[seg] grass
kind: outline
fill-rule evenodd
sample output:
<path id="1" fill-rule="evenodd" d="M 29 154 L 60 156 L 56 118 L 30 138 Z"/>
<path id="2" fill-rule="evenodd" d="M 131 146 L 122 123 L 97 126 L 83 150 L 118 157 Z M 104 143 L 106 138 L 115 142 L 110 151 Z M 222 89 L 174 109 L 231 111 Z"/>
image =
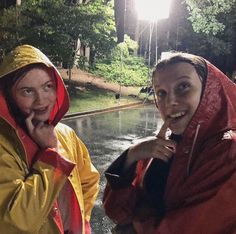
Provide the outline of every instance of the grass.
<path id="1" fill-rule="evenodd" d="M 85 89 L 83 90 L 79 90 L 75 92 L 77 93 L 70 94 L 70 99 L 71 101 L 70 106 L 69 113 L 81 112 L 94 110 L 107 108 L 122 105 L 128 104 L 140 101 L 140 99 L 138 98 L 123 96 L 121 96 L 119 100 L 115 98 L 115 93 L 113 92 L 103 90 L 89 89 Z"/>

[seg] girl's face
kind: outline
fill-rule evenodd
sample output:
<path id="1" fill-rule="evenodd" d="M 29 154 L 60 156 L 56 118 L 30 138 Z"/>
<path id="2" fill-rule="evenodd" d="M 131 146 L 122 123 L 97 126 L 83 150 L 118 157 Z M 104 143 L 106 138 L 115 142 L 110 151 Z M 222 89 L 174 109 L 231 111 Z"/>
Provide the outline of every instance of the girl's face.
<path id="1" fill-rule="evenodd" d="M 43 121 L 43 122 L 48 120 L 51 112 L 53 108 L 56 101 L 56 87 L 55 82 L 53 78 L 52 72 L 45 68 L 32 68 L 21 78 L 13 85 L 12 90 L 12 95 L 14 100 L 16 104 L 23 114 L 27 116 L 34 111 L 34 121 L 39 122 Z"/>
<path id="2" fill-rule="evenodd" d="M 191 64 L 184 62 L 180 62 L 175 64 L 170 65 L 165 68 L 160 70 L 155 73 L 154 82 L 154 86 L 155 92 L 157 99 L 157 103 L 162 119 L 169 122 L 169 127 L 173 133 L 178 134 L 182 134 L 193 116 L 199 104 L 202 90 L 202 84 L 198 75 L 195 69 Z"/>

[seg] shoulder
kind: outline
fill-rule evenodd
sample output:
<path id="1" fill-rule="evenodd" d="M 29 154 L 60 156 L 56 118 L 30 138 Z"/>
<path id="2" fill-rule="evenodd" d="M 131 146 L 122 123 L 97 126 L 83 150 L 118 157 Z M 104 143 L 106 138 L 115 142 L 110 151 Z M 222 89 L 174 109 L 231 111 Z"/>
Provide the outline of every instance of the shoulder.
<path id="1" fill-rule="evenodd" d="M 64 141 L 68 141 L 72 142 L 76 141 L 77 137 L 78 138 L 75 132 L 72 128 L 67 125 L 62 123 L 58 123 L 55 128 L 55 132 L 59 141 L 63 140 Z"/>
<path id="2" fill-rule="evenodd" d="M 70 127 L 67 125 L 62 123 L 58 123 L 55 128 L 56 133 L 60 135 L 64 135 L 68 136 L 69 135 L 75 135 L 75 131 Z"/>
<path id="3" fill-rule="evenodd" d="M 75 144 L 80 143 L 78 144 L 83 144 L 83 143 L 79 137 L 78 136 L 74 129 L 73 129 L 67 125 L 60 122 L 56 125 L 55 129 L 56 133 L 56 134 L 59 140 L 63 139 L 67 141 L 67 142 L 71 141 Z"/>

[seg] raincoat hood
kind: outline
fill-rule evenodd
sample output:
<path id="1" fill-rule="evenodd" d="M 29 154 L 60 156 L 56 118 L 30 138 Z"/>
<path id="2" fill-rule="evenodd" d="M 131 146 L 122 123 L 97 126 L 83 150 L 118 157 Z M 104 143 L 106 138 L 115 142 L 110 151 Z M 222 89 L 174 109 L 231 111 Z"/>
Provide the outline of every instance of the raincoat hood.
<path id="1" fill-rule="evenodd" d="M 186 141 L 194 138 L 193 135 L 194 135 L 198 125 L 200 126 L 198 137 L 202 142 L 220 133 L 224 132 L 228 130 L 236 130 L 236 102 L 235 104 L 236 96 L 236 85 L 223 73 L 213 65 L 207 61 L 207 71 L 208 72 L 205 86 L 202 97 L 197 110 L 185 131 L 183 135 Z"/>
<path id="2" fill-rule="evenodd" d="M 0 67 L 0 81 L 6 77 L 10 77 L 11 73 L 15 72 L 20 69 L 28 65 L 33 64 L 43 64 L 49 68 L 53 69 L 54 76 L 56 81 L 57 89 L 57 100 L 50 117 L 49 122 L 55 126 L 61 119 L 68 110 L 69 106 L 69 98 L 64 84 L 61 76 L 58 71 L 49 59 L 38 49 L 30 45 L 22 45 L 17 47 L 5 57 Z M 1 117 L 8 121 L 11 125 L 15 126 L 15 122 L 13 118 L 10 114 L 8 110 L 6 102 L 2 92 L 2 88 L 0 86 L 0 105 L 1 103 L 0 117 Z"/>
<path id="3" fill-rule="evenodd" d="M 229 78 L 213 65 L 207 61 L 207 78 L 201 99 L 198 108 L 189 124 L 185 130 L 181 141 L 178 145 L 176 151 L 171 167 L 172 168 L 168 178 L 165 197 L 167 209 L 172 209 L 179 207 L 184 203 L 187 205 L 203 199 L 211 193 L 215 193 L 217 181 L 221 179 L 223 174 L 232 173 L 232 168 L 224 168 L 223 164 L 229 161 L 229 151 L 233 140 L 226 144 L 224 138 L 224 134 L 231 130 L 236 131 L 236 86 Z M 214 174 L 214 180 L 209 176 Z M 223 168 L 221 171 L 215 168 Z M 201 192 L 201 186 L 205 188 Z"/>

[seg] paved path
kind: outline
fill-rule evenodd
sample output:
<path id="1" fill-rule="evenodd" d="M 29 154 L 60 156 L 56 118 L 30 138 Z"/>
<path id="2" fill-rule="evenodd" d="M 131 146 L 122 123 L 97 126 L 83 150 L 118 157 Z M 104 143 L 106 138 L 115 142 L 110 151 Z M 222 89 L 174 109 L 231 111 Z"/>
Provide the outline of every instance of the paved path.
<path id="1" fill-rule="evenodd" d="M 103 78 L 99 77 L 96 76 L 90 73 L 77 69 L 72 69 L 72 80 L 78 82 L 79 85 L 87 87 L 92 86 L 94 86 L 100 89 L 103 89 L 112 91 L 116 93 L 121 93 L 121 95 L 127 95 L 125 96 L 132 95 L 138 95 L 141 88 L 137 87 L 130 87 L 120 86 L 119 84 L 111 83 L 107 83 Z M 59 71 L 64 79 L 68 79 L 67 69 L 59 69 Z"/>

